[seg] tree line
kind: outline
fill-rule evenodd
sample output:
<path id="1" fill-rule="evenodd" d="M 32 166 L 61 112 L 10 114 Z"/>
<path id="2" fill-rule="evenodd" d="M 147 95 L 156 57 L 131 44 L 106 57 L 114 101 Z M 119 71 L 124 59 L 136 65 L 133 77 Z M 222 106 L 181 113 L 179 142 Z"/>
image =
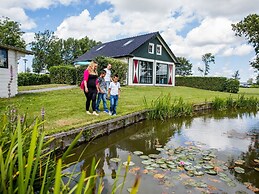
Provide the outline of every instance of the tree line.
<path id="1" fill-rule="evenodd" d="M 34 40 L 29 44 L 34 54 L 33 65 L 32 63 L 33 72 L 39 73 L 43 70 L 49 69 L 50 67 L 60 65 L 72 65 L 74 60 L 79 56 L 90 50 L 93 47 L 101 43 L 102 42 L 90 39 L 86 36 L 80 39 L 70 38 L 65 40 L 59 38 L 55 36 L 54 32 L 47 30 L 43 32 L 35 33 Z M 249 44 L 250 44 L 254 47 L 255 55 L 254 59 L 249 63 L 258 73 L 259 69 L 259 14 L 250 14 L 242 20 L 236 24 L 232 24 L 232 28 L 236 36 L 244 36 Z M 0 20 L 0 43 L 25 49 L 26 44 L 22 36 L 24 33 L 20 28 L 20 23 L 13 21 L 6 17 L 2 17 Z M 176 75 L 185 76 L 192 75 L 192 64 L 189 60 L 184 57 L 177 57 L 179 63 L 176 66 Z M 204 67 L 198 67 L 198 71 L 204 76 L 208 75 L 210 70 L 210 64 L 215 62 L 215 56 L 211 53 L 205 53 L 201 59 L 204 64 Z M 235 72 L 233 77 L 239 75 L 238 71 Z M 258 79 L 259 81 L 259 74 Z"/>

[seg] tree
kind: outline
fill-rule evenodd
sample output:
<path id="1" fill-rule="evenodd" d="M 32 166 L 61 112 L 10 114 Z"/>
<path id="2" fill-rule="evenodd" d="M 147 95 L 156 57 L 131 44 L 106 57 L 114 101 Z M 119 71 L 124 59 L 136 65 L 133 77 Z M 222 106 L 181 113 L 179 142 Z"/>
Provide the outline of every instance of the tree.
<path id="1" fill-rule="evenodd" d="M 236 36 L 243 36 L 247 39 L 248 43 L 252 45 L 254 48 L 256 56 L 255 57 L 253 61 L 250 61 L 250 65 L 256 69 L 259 70 L 259 15 L 257 14 L 251 14 L 249 15 L 239 22 L 235 24 L 232 24 L 232 29 L 235 33 Z"/>
<path id="2" fill-rule="evenodd" d="M 238 69 L 237 72 L 236 70 L 232 76 L 235 80 L 240 80 L 240 76 L 239 71 Z"/>
<path id="3" fill-rule="evenodd" d="M 249 78 L 247 81 L 248 84 L 252 85 L 253 83 L 253 78 Z"/>
<path id="4" fill-rule="evenodd" d="M 5 17 L 1 19 L 0 20 L 0 43 L 8 45 L 13 46 L 20 48 L 25 49 L 26 45 L 26 44 L 22 36 L 25 33 L 21 31 L 19 22 L 13 21 L 6 17 Z"/>
<path id="5" fill-rule="evenodd" d="M 192 75 L 192 63 L 184 57 L 177 57 L 177 59 L 179 62 L 179 64 L 176 64 L 176 73 L 174 74 L 182 76 Z"/>
<path id="6" fill-rule="evenodd" d="M 32 67 L 34 72 L 39 73 L 43 70 L 45 69 L 49 69 L 51 66 L 58 65 L 62 62 L 60 53 L 61 45 L 57 38 L 54 36 L 54 32 L 48 31 L 50 30 L 46 30 L 43 32 L 35 33 L 34 41 L 31 44 L 31 50 L 33 51 L 35 56 L 33 60 Z"/>
<path id="7" fill-rule="evenodd" d="M 209 66 L 210 63 L 214 63 L 215 65 L 215 59 L 214 55 L 211 54 L 213 53 L 207 53 L 202 56 L 202 60 L 204 63 L 204 69 L 203 69 L 199 67 L 198 66 L 198 71 L 199 71 L 205 76 L 209 74 L 210 67 Z"/>

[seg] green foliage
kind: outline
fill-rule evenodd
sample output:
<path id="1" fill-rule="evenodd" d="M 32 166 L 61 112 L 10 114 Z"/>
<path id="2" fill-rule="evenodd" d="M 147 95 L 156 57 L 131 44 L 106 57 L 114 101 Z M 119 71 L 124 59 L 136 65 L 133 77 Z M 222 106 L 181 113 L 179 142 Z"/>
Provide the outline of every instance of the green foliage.
<path id="1" fill-rule="evenodd" d="M 24 86 L 33 85 L 37 85 L 50 84 L 50 79 L 49 75 L 45 74 L 41 74 L 25 73 L 19 73 L 18 76 L 18 86 Z"/>
<path id="2" fill-rule="evenodd" d="M 188 116 L 192 115 L 193 111 L 193 107 L 192 104 L 188 103 L 185 103 L 182 98 L 176 99 L 172 99 L 170 94 L 165 96 L 161 95 L 156 100 L 152 100 L 150 105 L 147 104 L 146 99 L 144 99 L 144 102 L 147 108 L 151 110 L 148 113 L 148 118 L 151 119 L 158 119 L 163 120 L 167 118 L 172 118 L 184 116 Z"/>
<path id="3" fill-rule="evenodd" d="M 238 93 L 239 89 L 240 82 L 236 79 L 232 79 L 231 77 L 231 79 L 227 79 L 225 87 L 225 91 L 227 92 L 234 93 Z"/>
<path id="4" fill-rule="evenodd" d="M 184 57 L 177 57 L 177 59 L 179 62 L 179 64 L 176 64 L 176 69 L 175 73 L 176 75 L 185 76 L 192 75 L 192 63 Z"/>
<path id="5" fill-rule="evenodd" d="M 227 98 L 223 98 L 215 97 L 215 98 L 212 102 L 212 106 L 214 110 L 218 110 L 235 109 L 253 110 L 258 110 L 259 108 L 259 99 L 255 97 L 246 97 L 243 95 L 239 95 L 237 99 L 236 100 L 231 96 L 230 96 Z"/>
<path id="6" fill-rule="evenodd" d="M 0 43 L 8 45 L 13 46 L 20 48 L 25 49 L 26 45 L 26 44 L 22 36 L 25 33 L 21 31 L 19 22 L 13 21 L 6 17 L 2 17 L 1 19 L 0 17 Z"/>
<path id="7" fill-rule="evenodd" d="M 54 66 L 50 68 L 50 75 L 51 83 L 56 84 L 72 84 L 70 85 L 76 84 L 76 68 L 72 66 Z"/>
<path id="8" fill-rule="evenodd" d="M 227 78 L 223 77 L 176 77 L 176 86 L 184 86 L 198 88 L 207 90 L 218 91 L 225 91 L 225 84 L 227 80 Z"/>
<path id="9" fill-rule="evenodd" d="M 259 27 L 259 15 L 257 14 L 251 14 L 247 16 L 244 19 L 239 22 L 235 24 L 232 24 L 232 29 L 235 33 L 236 36 L 243 36 L 247 39 L 248 43 L 252 45 L 254 48 L 256 56 L 254 60 L 250 62 L 251 66 L 259 70 L 259 35 L 258 31 Z"/>
<path id="10" fill-rule="evenodd" d="M 112 71 L 112 76 L 116 74 L 118 74 L 120 81 L 121 79 L 121 84 L 123 84 L 122 80 L 123 81 L 127 79 L 126 78 L 128 68 L 128 64 L 119 60 L 107 57 L 100 56 L 95 59 L 97 61 L 98 65 L 98 71 L 99 73 L 101 69 L 102 70 L 107 67 L 108 64 L 110 63 L 112 66 L 111 73 Z"/>

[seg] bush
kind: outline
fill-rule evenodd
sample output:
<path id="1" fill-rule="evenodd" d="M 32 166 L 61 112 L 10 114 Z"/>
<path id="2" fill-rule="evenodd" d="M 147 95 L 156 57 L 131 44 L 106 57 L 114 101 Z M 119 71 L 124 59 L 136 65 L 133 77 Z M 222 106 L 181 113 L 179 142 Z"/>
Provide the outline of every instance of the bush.
<path id="1" fill-rule="evenodd" d="M 223 77 L 176 77 L 176 86 L 184 86 L 191 87 L 208 90 L 217 91 L 225 91 L 225 84 L 227 80 L 227 78 Z"/>
<path id="2" fill-rule="evenodd" d="M 238 80 L 231 78 L 232 79 L 228 79 L 226 82 L 225 89 L 226 92 L 234 93 L 238 93 L 239 89 L 239 84 L 240 84 Z"/>
<path id="3" fill-rule="evenodd" d="M 76 68 L 72 66 L 54 66 L 49 69 L 50 73 L 50 77 L 51 83 L 56 84 L 68 84 L 72 85 L 76 84 L 76 79 L 77 81 L 76 74 Z"/>
<path id="4" fill-rule="evenodd" d="M 19 73 L 18 76 L 18 86 L 22 86 L 35 85 L 50 84 L 50 78 L 48 74 L 41 74 L 25 73 Z"/>
<path id="5" fill-rule="evenodd" d="M 128 64 L 117 59 L 109 58 L 110 57 L 106 57 L 100 56 L 102 57 L 98 57 L 94 60 L 96 60 L 98 64 L 98 72 L 99 72 L 105 68 L 109 63 L 112 64 L 112 70 L 111 68 L 112 76 L 118 74 L 121 84 L 124 84 L 124 82 L 126 79 L 126 77 L 128 69 Z"/>

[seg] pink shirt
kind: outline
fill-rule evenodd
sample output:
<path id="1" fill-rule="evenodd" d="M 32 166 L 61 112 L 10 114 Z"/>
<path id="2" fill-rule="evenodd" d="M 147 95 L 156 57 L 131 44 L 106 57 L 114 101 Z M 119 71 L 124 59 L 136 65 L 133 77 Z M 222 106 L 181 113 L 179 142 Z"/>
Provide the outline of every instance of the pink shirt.
<path id="1" fill-rule="evenodd" d="M 89 72 L 87 68 L 84 72 L 84 77 L 80 85 L 80 87 L 83 91 L 84 89 L 84 81 L 86 81 L 87 83 L 89 76 Z M 96 87 L 98 83 L 98 79 L 96 79 Z"/>

